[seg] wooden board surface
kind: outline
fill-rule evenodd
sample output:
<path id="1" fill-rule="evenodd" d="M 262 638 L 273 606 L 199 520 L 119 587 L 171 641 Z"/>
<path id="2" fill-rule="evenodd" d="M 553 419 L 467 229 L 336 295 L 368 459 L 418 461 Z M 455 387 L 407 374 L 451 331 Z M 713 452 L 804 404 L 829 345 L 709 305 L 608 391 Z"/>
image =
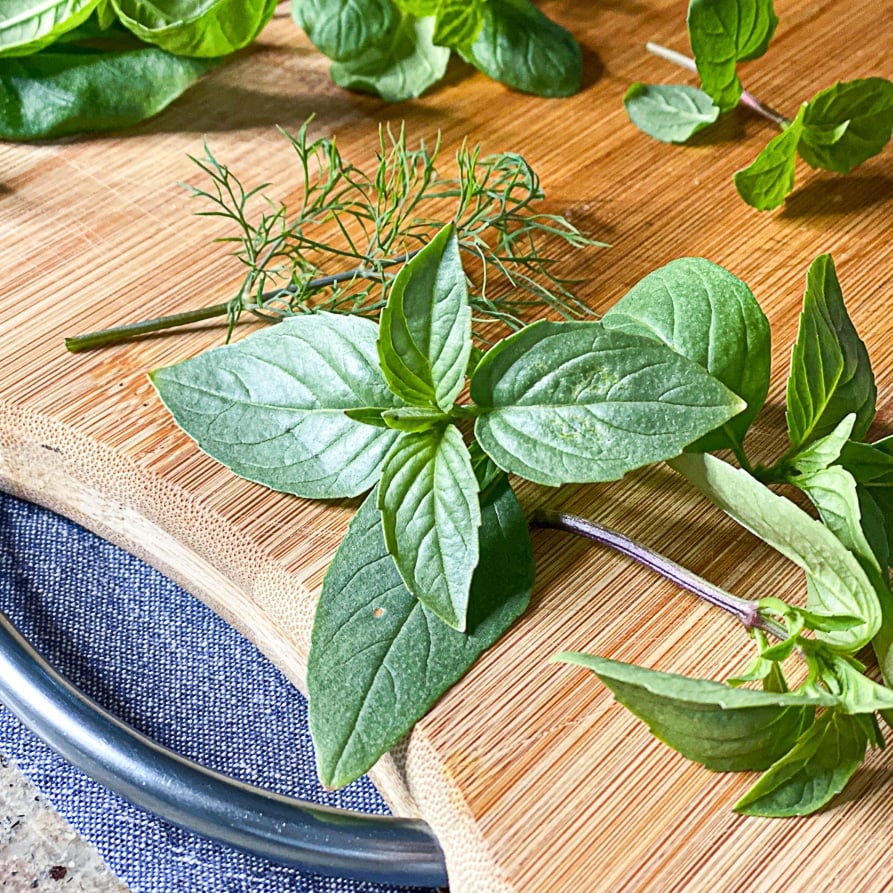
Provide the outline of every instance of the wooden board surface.
<path id="1" fill-rule="evenodd" d="M 313 112 L 313 135 L 336 134 L 343 153 L 364 165 L 372 158 L 379 121 L 406 122 L 409 138 L 432 140 L 439 129 L 449 154 L 467 137 L 489 151 L 520 150 L 541 174 L 552 209 L 614 246 L 577 256 L 569 273 L 588 279 L 581 293 L 594 308 L 605 310 L 642 276 L 677 256 L 704 255 L 748 281 L 770 318 L 775 344 L 771 399 L 749 446 L 757 460 L 773 457 L 783 433 L 783 383 L 808 264 L 821 251 L 834 254 L 849 309 L 872 354 L 881 396 L 876 433 L 893 431 L 890 303 L 893 296 L 893 159 L 889 150 L 845 179 L 798 165 L 798 188 L 783 210 L 759 215 L 736 198 L 730 175 L 752 159 L 773 133 L 769 124 L 742 110 L 690 148 L 663 146 L 639 134 L 626 120 L 620 100 L 632 80 L 692 82 L 690 77 L 644 52 L 646 39 L 685 49 L 683 2 L 556 2 L 542 5 L 578 36 L 585 49 L 585 90 L 569 101 L 522 97 L 455 63 L 445 82 L 419 101 L 392 106 L 335 88 L 327 79 L 327 65 L 286 18 L 274 21 L 254 48 L 219 69 L 157 119 L 125 134 L 0 148 L 0 485 L 67 515 L 152 562 L 244 631 L 302 687 L 313 605 L 327 563 L 356 504 L 323 505 L 273 493 L 234 477 L 201 453 L 164 412 L 144 373 L 222 342 L 220 324 L 76 356 L 63 351 L 62 335 L 223 301 L 234 293 L 241 271 L 214 238 L 227 233 L 220 222 L 200 218 L 177 181 L 200 181 L 186 153 L 199 154 L 205 133 L 214 152 L 252 185 L 268 180 L 294 199 L 293 158 L 273 125 L 294 129 Z M 882 890 L 893 872 L 893 754 L 873 754 L 832 808 L 814 818 L 781 821 L 739 817 L 730 808 L 754 777 L 711 774 L 660 745 L 583 670 L 548 663 L 558 650 L 580 650 L 719 679 L 743 668 L 752 647 L 735 624 L 623 560 L 557 533 L 534 532 L 538 579 L 531 610 L 377 769 L 373 777 L 397 810 L 428 819 L 444 845 L 454 893 L 619 890 Z M 797 572 L 702 503 L 662 466 L 610 485 L 551 489 L 521 485 L 524 508 L 559 505 L 622 529 L 740 595 L 799 598 L 804 584 Z M 776 0 L 781 25 L 768 57 L 744 67 L 746 85 L 757 95 L 792 116 L 799 102 L 838 79 L 890 74 L 890 4 Z"/>

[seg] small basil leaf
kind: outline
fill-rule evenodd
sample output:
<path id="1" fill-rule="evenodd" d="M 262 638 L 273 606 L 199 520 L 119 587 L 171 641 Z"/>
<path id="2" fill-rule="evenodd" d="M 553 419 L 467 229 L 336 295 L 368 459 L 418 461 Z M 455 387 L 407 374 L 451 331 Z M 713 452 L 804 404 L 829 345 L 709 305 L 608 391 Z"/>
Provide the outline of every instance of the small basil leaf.
<path id="1" fill-rule="evenodd" d="M 478 560 L 478 528 L 481 522 L 477 483 L 468 450 L 458 429 L 452 424 L 439 429 L 404 435 L 395 442 L 383 465 L 378 498 L 386 545 L 409 591 L 449 625 L 459 630 L 465 630 L 470 582 Z"/>
<path id="2" fill-rule="evenodd" d="M 539 483 L 555 486 L 567 482 L 607 481 L 622 477 L 627 471 L 677 454 L 688 444 L 745 409 L 742 401 L 701 367 L 650 338 L 609 330 L 599 323 L 555 323 L 540 321 L 506 338 L 486 354 L 471 379 L 471 397 L 482 410 L 474 430 L 480 444 L 500 467 Z"/>
<path id="3" fill-rule="evenodd" d="M 691 0 L 688 12 L 688 27 L 691 46 L 703 88 L 723 112 L 733 108 L 738 104 L 742 89 L 736 70 L 737 62 L 755 59 L 764 54 L 777 27 L 778 19 L 774 12 L 772 0 Z"/>
<path id="4" fill-rule="evenodd" d="M 386 426 L 395 430 L 407 432 L 423 432 L 435 428 L 441 428 L 448 422 L 450 417 L 446 414 L 439 410 L 422 407 L 410 406 L 387 410 L 381 413 L 381 420 Z"/>
<path id="5" fill-rule="evenodd" d="M 411 405 L 448 411 L 463 387 L 471 349 L 471 312 L 455 228 L 451 225 L 444 228 L 399 271 L 389 290 L 387 304 L 382 312 L 378 348 L 382 370 L 391 390 Z"/>
<path id="6" fill-rule="evenodd" d="M 314 45 L 325 55 L 334 61 L 349 60 L 367 49 L 385 41 L 390 31 L 395 27 L 398 16 L 393 0 L 365 0 L 361 3 L 341 0 L 292 0 L 291 13 L 294 20 L 305 32 Z"/>
<path id="7" fill-rule="evenodd" d="M 893 435 L 873 443 L 849 440 L 841 450 L 840 463 L 850 471 L 859 483 L 880 486 L 893 486 Z"/>
<path id="8" fill-rule="evenodd" d="M 747 403 L 747 409 L 689 447 L 693 450 L 710 451 L 739 445 L 751 423 L 761 408 L 768 392 L 770 371 L 770 334 L 768 321 L 749 288 L 739 279 L 721 267 L 702 258 L 684 258 L 672 262 L 643 278 L 602 317 L 604 327 L 657 340 L 699 365 Z"/>
<path id="9" fill-rule="evenodd" d="M 866 645 L 880 628 L 881 610 L 875 590 L 858 561 L 826 526 L 807 514 L 792 501 L 775 493 L 746 472 L 710 455 L 684 454 L 669 463 L 682 474 L 704 495 L 736 521 L 801 568 L 815 585 L 810 591 L 809 609 L 821 613 L 860 617 L 861 625 L 843 631 L 819 632 L 817 636 L 831 646 L 852 651 Z"/>
<path id="10" fill-rule="evenodd" d="M 400 403 L 387 387 L 377 363 L 376 344 L 377 326 L 369 320 L 352 316 L 322 313 L 293 317 L 231 345 L 213 349 L 177 365 L 156 370 L 151 377 L 157 391 L 179 425 L 198 442 L 199 447 L 239 475 L 277 490 L 314 498 L 337 498 L 357 495 L 371 488 L 380 476 L 382 463 L 399 433 L 350 418 L 345 411 L 396 407 Z"/>
<path id="11" fill-rule="evenodd" d="M 813 167 L 846 174 L 868 159 L 881 152 L 889 141 L 893 130 L 893 82 L 879 76 L 835 84 L 820 92 L 807 103 L 803 115 L 803 129 L 798 149 L 800 155 Z"/>
<path id="12" fill-rule="evenodd" d="M 793 189 L 794 185 L 797 151 L 802 125 L 798 118 L 786 129 L 771 140 L 749 167 L 737 171 L 733 178 L 738 193 L 746 203 L 760 211 L 770 210 L 780 206 Z"/>
<path id="13" fill-rule="evenodd" d="M 464 674 L 482 652 L 489 648 L 527 607 L 533 582 L 533 559 L 526 520 L 504 474 L 481 493 L 480 563 L 474 574 L 466 634 L 449 627 L 408 592 L 386 548 L 374 492 L 359 509 L 326 574 L 314 622 L 308 669 L 310 720 L 320 779 L 329 787 L 340 787 L 365 773 L 380 756 L 400 740 L 450 686 Z"/>
<path id="14" fill-rule="evenodd" d="M 469 45 L 458 48 L 463 58 L 484 73 L 514 89 L 544 97 L 560 97 L 572 95 L 579 90 L 582 74 L 582 54 L 576 41 L 566 30 L 550 19 L 528 0 L 489 0 L 483 7 L 482 23 L 476 39 Z"/>
<path id="15" fill-rule="evenodd" d="M 217 57 L 227 55 L 250 44 L 273 15 L 279 0 L 207 0 L 199 4 L 191 0 L 154 0 L 150 3 L 138 0 L 111 0 L 121 23 L 141 39 L 179 56 L 202 57 Z"/>
<path id="16" fill-rule="evenodd" d="M 128 127 L 157 114 L 178 97 L 212 67 L 213 62 L 179 57 L 154 47 L 117 52 L 85 52 L 66 43 L 27 57 L 0 59 L 0 138 L 12 140 L 32 140 L 91 130 L 104 130 Z"/>
<path id="17" fill-rule="evenodd" d="M 0 18 L 0 56 L 13 56 L 30 55 L 50 44 L 64 34 L 76 28 L 88 19 L 100 0 L 5 0 Z"/>
<path id="18" fill-rule="evenodd" d="M 740 771 L 767 768 L 791 747 L 818 705 L 834 703 L 834 699 L 816 694 L 798 694 L 731 687 L 717 682 L 658 671 L 587 654 L 562 653 L 556 659 L 580 665 L 592 670 L 613 693 L 616 699 L 645 723 L 656 737 L 686 757 L 716 771 Z"/>
<path id="19" fill-rule="evenodd" d="M 832 709 L 821 714 L 801 736 L 794 747 L 771 767 L 734 807 L 737 812 L 749 815 L 780 817 L 811 814 L 825 805 L 842 790 L 863 761 L 869 738 L 861 718 Z"/>
<path id="20" fill-rule="evenodd" d="M 417 19 L 407 14 L 401 14 L 383 38 L 354 56 L 332 63 L 331 74 L 333 81 L 341 87 L 372 93 L 389 102 L 398 102 L 417 97 L 444 76 L 450 54 L 449 48 L 435 46 L 433 41 L 434 19 L 430 17 Z"/>
<path id="21" fill-rule="evenodd" d="M 852 412 L 856 414 L 852 438 L 862 440 L 875 414 L 876 388 L 868 354 L 846 311 L 831 255 L 821 255 L 810 265 L 797 338 L 793 349 L 786 396 L 788 433 L 793 446 L 797 448 L 833 431 L 845 416 Z"/>
<path id="22" fill-rule="evenodd" d="M 852 432 L 856 419 L 855 413 L 850 413 L 844 417 L 832 432 L 811 442 L 807 446 L 796 452 L 789 462 L 790 466 L 801 474 L 810 474 L 820 471 L 837 462 Z M 796 482 L 789 475 L 788 482 Z"/>
<path id="23" fill-rule="evenodd" d="M 866 676 L 863 672 L 844 657 L 835 655 L 829 663 L 835 687 L 834 693 L 840 700 L 840 709 L 850 714 L 869 713 L 893 709 L 893 690 L 877 683 Z"/>
<path id="24" fill-rule="evenodd" d="M 703 90 L 685 85 L 652 85 L 636 82 L 630 86 L 624 98 L 624 105 L 630 121 L 643 132 L 658 140 L 669 143 L 685 143 L 691 136 L 709 126 L 719 118 L 720 110 Z"/>

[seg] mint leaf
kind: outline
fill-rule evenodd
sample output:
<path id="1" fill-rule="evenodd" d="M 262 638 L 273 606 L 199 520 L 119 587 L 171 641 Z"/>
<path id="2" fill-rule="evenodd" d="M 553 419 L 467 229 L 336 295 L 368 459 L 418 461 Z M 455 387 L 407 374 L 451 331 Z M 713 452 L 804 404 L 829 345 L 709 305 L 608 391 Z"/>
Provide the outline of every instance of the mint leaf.
<path id="1" fill-rule="evenodd" d="M 471 395 L 481 411 L 474 430 L 481 446 L 501 468 L 553 487 L 565 482 L 609 481 L 623 476 L 628 470 L 678 454 L 687 445 L 744 409 L 744 403 L 698 365 L 652 339 L 611 330 L 598 323 L 555 323 L 540 321 L 501 341 L 486 354 L 471 379 Z"/>
<path id="2" fill-rule="evenodd" d="M 450 626 L 464 631 L 471 577 L 478 562 L 478 528 L 481 522 L 477 483 L 468 450 L 458 429 L 452 424 L 439 429 L 401 436 L 394 444 L 384 464 L 379 490 L 378 504 L 382 517 L 385 542 L 409 591 Z"/>
<path id="3" fill-rule="evenodd" d="M 703 88 L 721 110 L 726 111 L 736 107 L 743 89 L 737 75 L 737 63 L 757 58 L 765 53 L 778 24 L 771 0 L 691 0 L 688 12 L 688 27 L 691 46 Z"/>
<path id="4" fill-rule="evenodd" d="M 862 622 L 857 626 L 844 630 L 817 633 L 817 637 L 833 647 L 854 651 L 868 643 L 881 626 L 881 610 L 875 590 L 858 561 L 828 528 L 805 512 L 790 500 L 773 492 L 746 472 L 710 455 L 700 454 L 685 454 L 669 462 L 704 495 L 736 521 L 801 568 L 812 582 L 807 608 L 818 613 L 859 617 Z"/>
<path id="5" fill-rule="evenodd" d="M 347 0 L 291 0 L 291 16 L 320 51 L 334 61 L 349 60 L 368 48 L 385 42 L 389 33 L 396 25 L 398 14 L 392 0 Z"/>
<path id="6" fill-rule="evenodd" d="M 805 815 L 820 809 L 842 790 L 863 761 L 869 739 L 863 717 L 849 715 L 839 710 L 831 709 L 821 714 L 803 734 L 792 749 L 769 769 L 735 806 L 736 811 L 743 814 L 779 817 Z"/>
<path id="7" fill-rule="evenodd" d="M 381 315 L 379 343 L 378 347 L 382 370 L 391 390 L 409 404 L 421 407 L 437 407 L 448 412 L 463 387 L 471 349 L 471 312 L 455 228 L 451 225 L 444 228 L 414 257 L 401 269 L 390 287 L 387 304 Z"/>
<path id="8" fill-rule="evenodd" d="M 505 476 L 501 474 L 481 492 L 480 563 L 473 577 L 466 634 L 452 629 L 408 592 L 385 546 L 375 492 L 360 507 L 326 574 L 314 622 L 308 669 L 310 723 L 322 783 L 337 788 L 364 774 L 382 754 L 396 744 L 456 680 L 495 642 L 527 606 L 533 582 L 533 560 L 526 520 Z"/>
<path id="9" fill-rule="evenodd" d="M 771 210 L 781 205 L 794 186 L 797 152 L 802 126 L 799 116 L 790 126 L 771 140 L 749 167 L 737 171 L 733 178 L 738 193 L 746 203 L 758 210 Z"/>
<path id="10" fill-rule="evenodd" d="M 579 90 L 582 73 L 582 55 L 578 44 L 566 30 L 551 20 L 528 0 L 488 0 L 482 9 L 482 22 L 476 38 L 471 44 L 458 48 L 464 59 L 489 76 L 515 89 L 545 97 L 569 96 Z"/>
<path id="11" fill-rule="evenodd" d="M 798 694 L 735 688 L 712 681 L 658 671 L 587 654 L 563 653 L 557 659 L 587 667 L 612 691 L 616 700 L 645 722 L 656 737 L 686 757 L 716 771 L 738 771 L 767 768 L 789 750 L 818 705 L 835 703 L 819 694 Z"/>
<path id="12" fill-rule="evenodd" d="M 674 143 L 685 143 L 691 136 L 707 127 L 718 119 L 720 110 L 703 90 L 684 85 L 652 85 L 636 82 L 630 86 L 624 98 L 624 105 L 630 121 L 644 133 L 663 142 Z"/>
<path id="13" fill-rule="evenodd" d="M 820 92 L 806 104 L 802 115 L 803 129 L 798 148 L 799 153 L 811 166 L 845 174 L 880 152 L 890 140 L 893 129 L 893 82 L 879 76 L 844 82 L 840 82 Z"/>
<path id="14" fill-rule="evenodd" d="M 747 409 L 724 424 L 722 428 L 700 438 L 690 449 L 709 451 L 740 445 L 749 426 L 763 405 L 768 391 L 770 370 L 770 334 L 768 321 L 749 288 L 739 279 L 721 267 L 702 258 L 684 258 L 672 262 L 643 278 L 602 317 L 602 324 L 606 328 L 657 340 L 699 365 L 747 403 Z"/>
<path id="15" fill-rule="evenodd" d="M 341 87 L 372 93 L 389 102 L 398 102 L 417 97 L 443 77 L 450 55 L 449 48 L 435 46 L 433 41 L 434 19 L 430 17 L 418 19 L 403 13 L 382 38 L 356 54 L 333 63 L 331 73 L 332 80 Z"/>
<path id="16" fill-rule="evenodd" d="M 273 328 L 257 332 L 237 343 L 211 350 L 177 365 L 156 370 L 151 375 L 152 382 L 179 426 L 197 442 L 199 447 L 239 475 L 275 489 L 307 497 L 336 498 L 358 495 L 373 486 L 379 477 L 385 456 L 399 434 L 387 428 L 369 425 L 348 417 L 346 411 L 398 407 L 400 402 L 387 387 L 377 362 L 376 339 L 378 327 L 369 320 L 352 316 L 322 313 L 289 318 Z"/>
<path id="17" fill-rule="evenodd" d="M 114 0 L 114 5 L 119 21 L 140 39 L 179 56 L 200 57 L 217 57 L 227 55 L 252 43 L 275 12 L 278 0 L 219 0 L 209 3 L 182 2 L 154 0 L 151 4 L 140 0 Z"/>
<path id="18" fill-rule="evenodd" d="M 853 411 L 856 415 L 852 437 L 858 440 L 863 438 L 875 414 L 876 388 L 867 351 L 847 314 L 831 255 L 821 255 L 810 265 L 797 338 L 793 349 L 786 396 L 788 433 L 793 447 L 797 448 L 834 430 L 844 417 Z"/>

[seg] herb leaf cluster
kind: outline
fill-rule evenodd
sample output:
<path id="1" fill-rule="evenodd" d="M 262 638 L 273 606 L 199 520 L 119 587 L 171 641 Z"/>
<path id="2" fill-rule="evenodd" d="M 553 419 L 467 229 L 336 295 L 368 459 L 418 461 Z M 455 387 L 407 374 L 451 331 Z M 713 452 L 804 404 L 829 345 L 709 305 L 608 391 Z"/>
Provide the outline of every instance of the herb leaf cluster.
<path id="1" fill-rule="evenodd" d="M 691 0 L 688 13 L 688 34 L 702 89 L 681 85 L 650 85 L 637 82 L 628 89 L 624 102 L 629 119 L 648 135 L 665 142 L 683 143 L 717 121 L 719 117 L 743 103 L 767 117 L 782 129 L 749 166 L 734 174 L 735 185 L 743 200 L 760 211 L 778 207 L 793 190 L 797 157 L 812 167 L 845 174 L 883 150 L 893 133 L 893 82 L 877 76 L 833 84 L 802 104 L 792 120 L 772 111 L 742 88 L 736 64 L 764 56 L 778 23 L 771 0 Z M 654 51 L 689 67 L 686 57 L 649 45 Z"/>
<path id="2" fill-rule="evenodd" d="M 277 326 L 152 374 L 153 383 L 179 425 L 210 455 L 252 480 L 305 497 L 342 499 L 374 486 L 335 556 L 323 587 L 313 638 L 308 684 L 321 776 L 325 784 L 342 784 L 366 771 L 411 725 L 382 721 L 382 714 L 418 718 L 521 609 L 533 583 L 530 537 L 506 476 L 510 472 L 548 483 L 615 479 L 637 466 L 678 455 L 686 445 L 721 427 L 744 408 L 744 402 L 698 363 L 645 336 L 610 329 L 598 322 L 541 322 L 508 336 L 473 363 L 469 304 L 455 227 L 449 224 L 401 269 L 391 286 L 380 326 L 356 317 L 325 313 L 292 317 Z M 364 579 L 349 619 L 344 620 L 343 579 Z M 362 762 L 339 749 L 361 739 Z M 376 709 L 383 685 L 394 703 L 388 710 Z M 459 403 L 470 364 L 470 403 Z"/>
<path id="3" fill-rule="evenodd" d="M 6 0 L 0 13 L 0 139 L 27 140 L 131 126 L 161 111 L 221 60 L 252 43 L 276 11 L 277 0 L 157 0 L 153 3 L 121 0 Z M 333 59 L 332 80 L 344 87 L 372 92 L 391 102 L 416 97 L 442 78 L 452 51 L 491 77 L 516 89 L 544 96 L 567 96 L 580 89 L 581 50 L 572 36 L 526 0 L 476 0 L 465 5 L 447 0 L 292 0 L 292 15 L 323 53 Z"/>

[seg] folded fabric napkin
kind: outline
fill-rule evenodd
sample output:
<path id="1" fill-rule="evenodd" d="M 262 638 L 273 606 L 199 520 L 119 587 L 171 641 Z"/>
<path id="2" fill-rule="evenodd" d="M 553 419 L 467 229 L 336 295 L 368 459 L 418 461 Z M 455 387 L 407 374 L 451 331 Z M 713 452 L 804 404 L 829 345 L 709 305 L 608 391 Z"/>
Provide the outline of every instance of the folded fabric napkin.
<path id="1" fill-rule="evenodd" d="M 372 784 L 365 778 L 338 792 L 325 792 L 317 782 L 304 698 L 257 649 L 200 602 L 141 561 L 65 519 L 32 504 L 0 493 L 0 607 L 55 667 L 98 703 L 158 742 L 202 764 L 242 780 L 303 799 L 371 813 L 387 813 L 387 808 Z M 52 752 L 0 705 L 0 751 L 11 757 L 65 818 L 98 849 L 116 875 L 136 893 L 316 893 L 406 893 L 410 889 L 325 878 L 242 854 L 182 831 L 127 803 L 87 778 Z"/>

